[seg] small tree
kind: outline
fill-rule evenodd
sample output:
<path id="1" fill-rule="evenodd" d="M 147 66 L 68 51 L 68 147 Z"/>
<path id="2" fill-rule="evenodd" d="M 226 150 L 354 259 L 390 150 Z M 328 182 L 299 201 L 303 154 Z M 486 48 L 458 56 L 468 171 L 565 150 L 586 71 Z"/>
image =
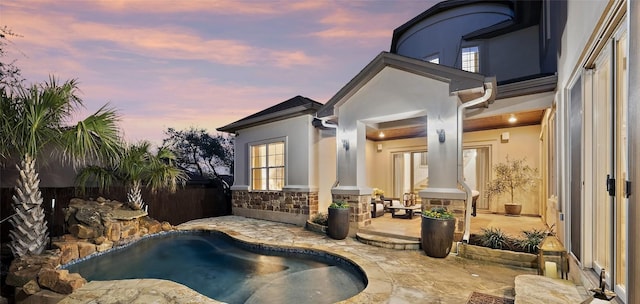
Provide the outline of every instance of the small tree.
<path id="1" fill-rule="evenodd" d="M 176 156 L 176 163 L 181 167 L 188 171 L 202 176 L 215 178 L 220 180 L 227 190 L 229 187 L 223 179 L 218 171 L 221 168 L 226 167 L 233 173 L 233 143 L 231 138 L 219 134 L 212 136 L 204 129 L 197 129 L 193 128 L 185 130 L 177 130 L 169 127 L 165 133 L 168 137 L 163 140 L 163 147 L 172 151 Z"/>
<path id="2" fill-rule="evenodd" d="M 77 81 L 72 79 L 61 84 L 52 76 L 48 82 L 24 87 L 20 85 L 11 88 L 10 92 L 2 91 L 0 102 L 0 159 L 7 161 L 20 160 L 16 165 L 19 173 L 12 206 L 15 212 L 9 221 L 14 228 L 10 232 L 11 239 L 9 246 L 14 256 L 19 257 L 29 254 L 39 254 L 46 248 L 48 235 L 41 194 L 39 187 L 40 182 L 36 163 L 45 151 L 54 152 L 43 156 L 51 158 L 59 156 L 62 162 L 79 166 L 91 161 L 101 161 L 106 162 L 119 158 L 120 134 L 117 124 L 119 118 L 116 111 L 105 107 L 74 125 L 65 124 L 83 104 L 78 95 Z"/>
<path id="3" fill-rule="evenodd" d="M 141 193 L 141 189 L 144 185 L 149 188 L 154 192 L 159 189 L 168 189 L 173 193 L 176 189 L 178 184 L 183 183 L 186 179 L 186 175 L 182 169 L 178 168 L 175 164 L 175 156 L 170 150 L 160 148 L 155 155 L 150 152 L 150 146 L 149 142 L 144 141 L 127 147 L 119 163 L 107 167 L 97 166 L 87 166 L 81 170 L 76 179 L 76 184 L 82 192 L 87 184 L 94 182 L 98 185 L 100 191 L 105 191 L 115 182 L 119 182 L 128 188 L 127 198 L 131 207 L 135 209 L 143 209 L 145 205 Z"/>
<path id="4" fill-rule="evenodd" d="M 494 195 L 500 195 L 505 193 L 509 194 L 511 204 L 515 204 L 514 199 L 514 193 L 518 190 L 527 190 L 534 186 L 535 186 L 537 178 L 537 169 L 532 168 L 525 163 L 526 158 L 511 160 L 508 155 L 506 158 L 506 162 L 495 165 L 494 170 L 496 174 L 495 178 L 489 182 L 486 192 L 488 198 Z"/>

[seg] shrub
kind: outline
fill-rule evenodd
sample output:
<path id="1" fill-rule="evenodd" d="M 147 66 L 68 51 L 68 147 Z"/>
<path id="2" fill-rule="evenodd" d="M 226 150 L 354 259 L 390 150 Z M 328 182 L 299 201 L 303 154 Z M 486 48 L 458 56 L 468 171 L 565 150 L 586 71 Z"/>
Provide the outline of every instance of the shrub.
<path id="1" fill-rule="evenodd" d="M 495 249 L 510 249 L 512 241 L 510 237 L 506 234 L 499 228 L 489 227 L 491 228 L 482 228 L 483 233 L 480 238 L 483 246 Z"/>
<path id="2" fill-rule="evenodd" d="M 449 212 L 446 208 L 438 207 L 434 208 L 430 209 L 432 210 L 425 210 L 422 214 L 426 217 L 438 219 L 453 219 L 454 217 L 453 213 Z"/>
<path id="3" fill-rule="evenodd" d="M 328 214 L 324 213 L 319 213 L 315 215 L 314 215 L 312 219 L 312 222 L 316 224 L 324 226 L 328 226 Z"/>
<path id="4" fill-rule="evenodd" d="M 349 204 L 343 201 L 335 201 L 328 207 L 331 208 L 344 209 L 349 208 Z"/>
<path id="5" fill-rule="evenodd" d="M 526 231 L 522 231 L 524 238 L 517 240 L 517 244 L 522 248 L 524 252 L 533 253 L 538 253 L 538 246 L 547 235 L 547 231 L 544 230 L 534 229 Z"/>

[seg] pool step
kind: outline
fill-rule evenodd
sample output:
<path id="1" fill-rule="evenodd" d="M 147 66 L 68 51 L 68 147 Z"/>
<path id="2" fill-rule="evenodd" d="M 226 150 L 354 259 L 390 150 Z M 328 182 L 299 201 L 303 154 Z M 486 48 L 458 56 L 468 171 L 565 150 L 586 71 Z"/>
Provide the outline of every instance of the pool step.
<path id="1" fill-rule="evenodd" d="M 401 250 L 420 250 L 420 239 L 415 237 L 394 235 L 375 231 L 361 231 L 356 234 L 356 238 L 362 243 L 378 247 L 385 248 Z"/>

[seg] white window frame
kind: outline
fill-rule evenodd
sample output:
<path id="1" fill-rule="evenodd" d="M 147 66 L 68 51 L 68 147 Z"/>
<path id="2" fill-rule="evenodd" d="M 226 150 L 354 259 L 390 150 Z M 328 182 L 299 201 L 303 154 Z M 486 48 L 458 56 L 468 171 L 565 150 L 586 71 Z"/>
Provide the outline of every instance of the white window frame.
<path id="1" fill-rule="evenodd" d="M 469 45 L 461 48 L 461 58 L 460 56 L 461 62 L 461 69 L 470 72 L 476 73 L 480 73 L 481 66 L 480 61 L 481 49 L 479 45 Z M 470 62 L 470 59 L 475 57 L 475 66 L 474 64 L 475 69 L 473 70 L 466 66 L 466 62 Z M 466 54 L 474 54 L 473 49 L 475 49 L 475 56 L 472 55 L 470 56 Z"/>
<path id="2" fill-rule="evenodd" d="M 249 145 L 249 178 L 251 191 L 282 191 L 286 185 L 287 179 L 287 142 L 285 138 L 279 138 L 275 139 L 251 143 Z M 275 144 L 283 144 L 282 159 L 282 165 L 274 165 L 270 159 L 274 158 L 273 152 L 269 150 L 271 146 Z M 264 146 L 265 148 L 265 163 L 261 166 L 254 166 L 255 163 L 254 148 Z M 280 178 L 281 182 L 281 187 L 279 187 L 272 185 L 270 173 L 272 169 L 282 169 L 282 177 Z M 254 178 L 255 170 L 266 170 L 265 175 L 263 179 L 265 184 L 264 188 L 262 187 L 256 190 L 256 184 Z"/>

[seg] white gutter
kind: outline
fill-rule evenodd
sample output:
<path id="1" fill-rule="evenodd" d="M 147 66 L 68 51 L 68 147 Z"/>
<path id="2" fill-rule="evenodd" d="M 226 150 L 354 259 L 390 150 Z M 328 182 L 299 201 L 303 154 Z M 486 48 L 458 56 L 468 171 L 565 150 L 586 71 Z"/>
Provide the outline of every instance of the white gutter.
<path id="1" fill-rule="evenodd" d="M 338 125 L 327 122 L 325 119 L 320 119 L 322 126 L 328 128 L 337 129 L 338 127 Z"/>
<path id="2" fill-rule="evenodd" d="M 457 148 L 458 156 L 458 172 L 457 176 L 458 182 L 463 188 L 466 193 L 466 195 L 465 229 L 464 230 L 463 241 L 468 243 L 470 236 L 470 227 L 472 208 L 472 191 L 464 181 L 463 170 L 463 141 L 462 137 L 463 133 L 463 127 L 464 109 L 484 103 L 491 99 L 493 94 L 494 94 L 495 80 L 491 82 L 485 82 L 485 88 L 484 95 L 480 97 L 465 103 L 462 103 L 458 108 L 458 112 L 457 116 L 458 120 L 458 150 Z"/>

